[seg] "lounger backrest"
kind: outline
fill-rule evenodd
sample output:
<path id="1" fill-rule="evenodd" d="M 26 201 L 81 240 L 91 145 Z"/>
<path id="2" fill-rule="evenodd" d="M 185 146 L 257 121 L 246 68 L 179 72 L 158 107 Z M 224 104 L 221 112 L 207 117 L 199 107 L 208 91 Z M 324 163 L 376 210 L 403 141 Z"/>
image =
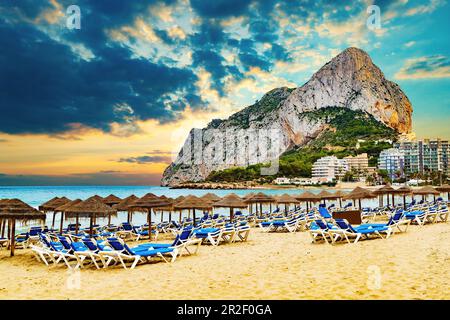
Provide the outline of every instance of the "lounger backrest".
<path id="1" fill-rule="evenodd" d="M 322 217 L 326 219 L 332 218 L 331 217 L 331 216 L 328 211 L 325 207 L 319 207 L 319 212 Z"/>
<path id="2" fill-rule="evenodd" d="M 126 252 L 130 255 L 135 255 L 130 247 L 125 243 L 124 246 Z"/>
<path id="3" fill-rule="evenodd" d="M 123 244 L 122 246 L 122 243 L 116 239 L 112 238 L 108 238 L 108 242 L 111 247 L 115 250 L 119 251 L 123 251 L 125 248 Z"/>
<path id="4" fill-rule="evenodd" d="M 59 238 L 59 242 L 63 245 L 64 249 L 70 250 L 72 248 L 70 244 L 65 237 L 61 236 L 59 237 L 57 238 Z"/>
<path id="5" fill-rule="evenodd" d="M 86 251 L 84 250 L 88 249 L 86 245 L 84 243 L 80 242 L 72 242 L 70 245 L 73 250 L 76 251 Z"/>
<path id="6" fill-rule="evenodd" d="M 30 236 L 35 236 L 39 235 L 42 231 L 42 228 L 40 227 L 31 227 L 29 233 Z"/>
<path id="7" fill-rule="evenodd" d="M 344 220 L 342 219 L 336 219 L 335 221 L 339 228 L 343 229 L 344 230 L 348 230 L 355 233 L 357 232 L 352 228 L 353 227 Z"/>
<path id="8" fill-rule="evenodd" d="M 315 220 L 316 225 L 318 225 L 320 229 L 325 230 L 329 229 L 328 228 L 326 224 L 321 220 Z"/>
<path id="9" fill-rule="evenodd" d="M 38 235 L 40 236 L 40 239 L 44 245 L 50 248 L 51 248 L 51 245 L 46 236 L 42 234 Z"/>
<path id="10" fill-rule="evenodd" d="M 89 250 L 93 251 L 97 251 L 98 249 L 98 248 L 94 243 L 92 240 L 88 239 L 84 239 L 82 240 L 85 245 Z"/>
<path id="11" fill-rule="evenodd" d="M 132 225 L 128 223 L 122 223 L 121 226 L 122 229 L 126 231 L 132 231 L 133 229 Z"/>

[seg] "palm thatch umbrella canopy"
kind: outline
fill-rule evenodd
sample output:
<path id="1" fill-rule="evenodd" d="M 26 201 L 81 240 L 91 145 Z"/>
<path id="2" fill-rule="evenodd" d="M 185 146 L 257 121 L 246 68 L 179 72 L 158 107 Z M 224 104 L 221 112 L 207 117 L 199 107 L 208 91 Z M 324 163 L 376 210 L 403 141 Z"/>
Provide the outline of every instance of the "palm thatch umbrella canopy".
<path id="1" fill-rule="evenodd" d="M 390 184 L 391 183 L 386 183 L 385 185 L 378 189 L 372 192 L 375 194 L 381 196 L 381 200 L 383 199 L 383 195 L 386 195 L 387 197 L 387 203 L 389 206 L 389 195 L 393 196 L 392 197 L 392 204 L 395 205 L 395 201 L 394 197 L 397 192 L 396 191 Z"/>
<path id="2" fill-rule="evenodd" d="M 7 222 L 6 220 L 2 219 L 0 219 L 1 239 L 2 238 L 4 238 L 5 229 Z M 0 199 L 0 211 L 5 205 L 6 207 L 7 201 L 10 199 Z"/>
<path id="3" fill-rule="evenodd" d="M 404 209 L 406 209 L 406 196 L 412 194 L 412 189 L 409 187 L 405 185 L 395 190 L 395 193 L 403 196 L 403 199 Z"/>
<path id="4" fill-rule="evenodd" d="M 293 204 L 299 204 L 297 203 L 301 202 L 292 196 L 286 193 L 282 195 L 277 197 L 276 202 L 279 204 L 284 204 L 285 206 L 285 212 L 289 211 L 288 210 L 288 205 Z"/>
<path id="5" fill-rule="evenodd" d="M 295 196 L 295 198 L 301 202 L 305 202 L 307 207 L 307 210 L 309 210 L 309 203 L 312 202 L 318 202 L 320 201 L 320 197 L 319 196 L 308 191 L 306 191 L 299 195 Z"/>
<path id="6" fill-rule="evenodd" d="M 0 219 L 4 220 L 8 220 L 8 236 L 11 242 L 10 247 L 10 256 L 14 256 L 15 240 L 16 220 L 24 221 L 28 221 L 39 220 L 44 222 L 46 217 L 45 213 L 41 212 L 30 206 L 24 202 L 18 199 L 11 199 L 2 202 L 2 207 L 0 210 Z"/>
<path id="7" fill-rule="evenodd" d="M 443 184 L 445 185 L 442 185 L 438 187 L 436 187 L 436 191 L 437 190 L 442 193 L 445 193 L 446 192 L 448 197 L 448 201 L 450 201 L 450 185 L 447 184 Z"/>
<path id="8" fill-rule="evenodd" d="M 39 206 L 39 210 L 46 212 L 49 211 L 53 211 L 52 224 L 52 228 L 54 227 L 57 210 L 55 209 L 58 207 L 71 202 L 71 200 L 65 197 L 61 197 L 61 198 L 56 197 L 52 199 Z"/>
<path id="9" fill-rule="evenodd" d="M 99 216 L 105 216 L 110 215 L 116 212 L 116 211 L 107 205 L 97 199 L 97 197 L 93 196 L 68 208 L 65 213 L 68 217 L 75 216 L 77 220 L 76 223 L 76 233 L 78 233 L 78 222 L 79 216 L 90 217 L 90 227 L 89 233 L 92 237 L 93 222 L 93 218 Z"/>
<path id="10" fill-rule="evenodd" d="M 152 225 L 151 216 L 151 212 L 153 208 L 169 206 L 170 202 L 163 198 L 157 196 L 152 193 L 148 193 L 142 197 L 137 199 L 131 203 L 130 203 L 128 207 L 131 211 L 131 212 L 136 211 L 142 211 L 147 212 L 148 227 L 149 239 L 151 238 Z"/>
<path id="11" fill-rule="evenodd" d="M 344 200 L 353 200 L 354 203 L 356 199 L 357 200 L 359 201 L 359 207 L 361 210 L 361 200 L 364 199 L 372 199 L 377 197 L 378 196 L 369 190 L 359 187 L 357 187 L 348 194 L 343 197 Z"/>
<path id="12" fill-rule="evenodd" d="M 284 194 L 280 196 L 276 199 L 277 203 L 284 204 L 295 204 L 300 202 L 294 197 L 286 193 L 284 193 Z"/>
<path id="13" fill-rule="evenodd" d="M 83 201 L 80 199 L 76 199 L 72 201 L 70 201 L 68 202 L 55 208 L 55 212 L 61 212 L 60 231 L 61 234 L 63 229 L 64 216 L 66 211 L 71 207 L 76 205 Z"/>
<path id="14" fill-rule="evenodd" d="M 226 208 L 230 208 L 230 221 L 233 221 L 234 217 L 234 209 L 237 208 L 247 208 L 248 204 L 244 202 L 242 198 L 233 193 L 231 193 L 222 198 L 221 200 L 214 203 L 213 206 L 216 207 Z"/>
<path id="15" fill-rule="evenodd" d="M 316 196 L 320 197 L 321 200 L 334 200 L 340 198 L 341 196 L 335 193 L 331 193 L 325 190 L 323 190 Z"/>
<path id="16" fill-rule="evenodd" d="M 108 195 L 110 196 L 105 197 L 102 201 L 103 203 L 107 205 L 112 206 L 121 202 L 122 200 L 122 199 L 118 197 L 113 194 Z"/>
<path id="17" fill-rule="evenodd" d="M 181 201 L 177 203 L 175 203 L 174 208 L 178 210 L 186 210 L 184 209 L 190 210 L 192 209 L 193 211 L 194 227 L 196 223 L 196 210 L 211 210 L 213 206 L 212 202 L 206 200 L 192 195 L 190 195 Z"/>
<path id="18" fill-rule="evenodd" d="M 217 194 L 210 193 L 206 193 L 208 194 L 203 195 L 201 198 L 208 201 L 212 202 L 216 202 L 222 199 L 222 198 L 216 195 Z"/>
<path id="19" fill-rule="evenodd" d="M 158 207 L 154 207 L 153 210 L 156 211 L 160 211 L 161 213 L 161 222 L 165 221 L 164 220 L 163 212 L 169 212 L 169 221 L 171 221 L 172 217 L 172 212 L 175 210 L 174 207 L 175 200 L 172 198 L 164 196 L 161 196 L 160 199 L 166 200 L 168 204 Z"/>
<path id="20" fill-rule="evenodd" d="M 325 190 L 323 190 L 318 194 L 316 195 L 322 200 L 325 205 L 326 201 L 326 200 L 337 199 L 334 195 L 329 192 Z"/>
<path id="21" fill-rule="evenodd" d="M 128 211 L 129 209 L 129 205 L 139 198 L 138 197 L 134 195 L 131 195 L 123 199 L 118 203 L 113 205 L 112 208 L 118 211 Z"/>
<path id="22" fill-rule="evenodd" d="M 435 201 L 436 199 L 436 195 L 438 195 L 441 193 L 435 189 L 431 186 L 425 186 L 417 190 L 413 190 L 413 195 L 422 195 L 422 199 L 424 200 L 426 196 L 431 195 L 433 195 Z"/>
<path id="23" fill-rule="evenodd" d="M 254 196 L 256 194 L 252 192 L 249 193 L 244 196 L 243 197 L 244 200 L 246 200 Z"/>
<path id="24" fill-rule="evenodd" d="M 53 205 L 54 202 L 60 199 L 59 197 L 55 197 L 45 202 L 38 207 L 40 211 L 48 211 L 53 210 L 54 206 Z"/>
<path id="25" fill-rule="evenodd" d="M 251 204 L 256 203 L 254 204 L 259 204 L 260 209 L 260 213 L 262 213 L 262 206 L 265 202 L 265 204 L 269 204 L 270 208 L 270 212 L 272 212 L 272 203 L 276 203 L 276 199 L 274 197 L 270 196 L 267 195 L 261 192 L 259 192 L 244 200 L 247 203 L 251 205 Z"/>
<path id="26" fill-rule="evenodd" d="M 346 193 L 340 190 L 337 190 L 333 195 L 337 198 L 335 199 L 339 199 L 339 206 L 342 207 L 342 199 L 346 194 Z"/>

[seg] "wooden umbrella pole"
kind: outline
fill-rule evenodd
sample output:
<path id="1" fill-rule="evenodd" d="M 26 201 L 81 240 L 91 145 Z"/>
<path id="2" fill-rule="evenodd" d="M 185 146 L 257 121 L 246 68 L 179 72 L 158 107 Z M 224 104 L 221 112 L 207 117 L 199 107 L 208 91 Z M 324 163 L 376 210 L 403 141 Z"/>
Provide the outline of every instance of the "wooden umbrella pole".
<path id="1" fill-rule="evenodd" d="M 182 211 L 180 208 L 179 213 L 179 222 L 181 225 L 182 219 Z"/>
<path id="2" fill-rule="evenodd" d="M 161 213 L 161 217 L 160 222 L 163 222 L 163 210 L 161 210 L 160 213 Z"/>
<path id="3" fill-rule="evenodd" d="M 11 242 L 10 255 L 11 257 L 14 256 L 15 244 L 15 228 L 16 220 L 14 219 L 12 219 L 11 234 Z"/>
<path id="4" fill-rule="evenodd" d="M 2 227 L 1 232 L 1 237 L 3 238 L 5 233 L 6 223 L 7 225 L 7 220 L 5 219 L 4 218 Z"/>
<path id="5" fill-rule="evenodd" d="M 92 237 L 93 233 L 93 215 L 91 215 L 90 218 L 90 223 L 89 232 L 89 236 Z"/>
<path id="6" fill-rule="evenodd" d="M 109 213 L 108 216 L 108 227 L 111 223 L 111 213 Z"/>
<path id="7" fill-rule="evenodd" d="M 172 212 L 170 209 L 169 214 L 169 222 L 172 221 Z"/>
<path id="8" fill-rule="evenodd" d="M 75 231 L 76 235 L 78 235 L 79 223 L 79 215 L 77 212 L 76 217 L 76 224 Z"/>
<path id="9" fill-rule="evenodd" d="M 55 221 L 56 213 L 57 212 L 53 211 L 52 226 L 52 230 L 54 227 Z"/>
<path id="10" fill-rule="evenodd" d="M 149 240 L 151 240 L 151 209 L 147 209 L 148 215 L 148 226 Z"/>
<path id="11" fill-rule="evenodd" d="M 60 234 L 62 234 L 63 230 L 64 213 L 63 210 L 62 212 L 61 210 L 61 214 L 60 229 Z"/>
<path id="12" fill-rule="evenodd" d="M 358 199 L 359 205 L 359 209 L 362 210 L 361 199 Z"/>
<path id="13" fill-rule="evenodd" d="M 233 220 L 233 208 L 230 207 L 230 221 L 232 224 Z"/>
<path id="14" fill-rule="evenodd" d="M 392 205 L 395 206 L 395 196 L 392 192 Z"/>
<path id="15" fill-rule="evenodd" d="M 196 225 L 196 210 L 194 207 L 193 212 L 193 224 L 195 228 Z"/>
<path id="16" fill-rule="evenodd" d="M 8 222 L 7 232 L 8 238 L 10 241 L 9 240 L 9 245 L 8 249 L 10 248 L 11 242 L 11 219 L 9 219 Z"/>
<path id="17" fill-rule="evenodd" d="M 403 198 L 404 210 L 406 210 L 406 195 L 403 195 Z"/>

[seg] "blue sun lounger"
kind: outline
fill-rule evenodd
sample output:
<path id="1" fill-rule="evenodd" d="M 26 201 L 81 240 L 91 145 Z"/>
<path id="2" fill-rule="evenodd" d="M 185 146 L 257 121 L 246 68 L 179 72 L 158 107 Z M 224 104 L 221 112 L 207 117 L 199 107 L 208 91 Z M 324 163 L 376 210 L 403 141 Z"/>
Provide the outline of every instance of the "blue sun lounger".
<path id="1" fill-rule="evenodd" d="M 175 248 L 159 248 L 155 249 L 150 247 L 151 248 L 131 248 L 125 243 L 120 242 L 118 239 L 112 238 L 108 238 L 108 244 L 115 250 L 102 252 L 98 253 L 103 256 L 111 257 L 118 260 L 126 270 L 127 268 L 126 262 L 130 261 L 131 263 L 130 269 L 134 269 L 138 262 L 147 262 L 151 258 L 158 257 L 162 258 L 166 262 L 168 262 L 164 255 L 168 254 L 172 256 L 171 262 L 174 262 L 178 254 L 178 250 Z M 108 267 L 108 263 L 103 267 Z"/>
<path id="2" fill-rule="evenodd" d="M 391 228 L 387 226 L 379 227 L 375 227 L 367 226 L 367 227 L 363 225 L 356 227 L 351 226 L 345 219 L 336 219 L 335 222 L 338 228 L 334 229 L 329 229 L 328 231 L 331 236 L 332 242 L 333 245 L 339 240 L 345 240 L 350 244 L 350 237 L 355 239 L 353 243 L 357 243 L 359 239 L 363 237 L 367 239 L 372 235 L 378 236 L 384 239 L 380 232 L 386 232 L 388 238 L 391 232 Z"/>

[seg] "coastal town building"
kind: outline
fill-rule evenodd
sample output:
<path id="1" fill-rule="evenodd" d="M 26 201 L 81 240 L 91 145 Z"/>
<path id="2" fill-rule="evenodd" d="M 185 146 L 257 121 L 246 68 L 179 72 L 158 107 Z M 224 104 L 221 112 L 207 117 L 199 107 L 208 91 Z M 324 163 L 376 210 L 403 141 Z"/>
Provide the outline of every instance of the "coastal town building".
<path id="1" fill-rule="evenodd" d="M 437 172 L 439 171 L 448 175 L 449 173 L 449 157 L 450 153 L 449 148 L 449 141 L 438 139 L 432 140 L 428 139 L 413 141 L 401 141 L 393 145 L 404 155 L 404 161 L 405 171 L 407 174 L 418 173 L 424 174 L 422 173 L 433 171 Z"/>
<path id="2" fill-rule="evenodd" d="M 399 149 L 393 148 L 382 150 L 379 156 L 378 163 L 378 169 L 387 171 L 389 177 L 393 180 L 400 178 L 404 176 L 404 155 Z"/>
<path id="3" fill-rule="evenodd" d="M 287 185 L 291 184 L 291 180 L 290 178 L 282 177 L 278 177 L 274 180 L 274 184 L 281 185 Z"/>
<path id="4" fill-rule="evenodd" d="M 346 159 L 339 159 L 335 156 L 327 156 L 319 159 L 313 164 L 312 169 L 312 179 L 323 181 L 328 181 L 330 182 L 339 178 L 343 176 L 349 169 Z"/>
<path id="5" fill-rule="evenodd" d="M 361 172 L 367 171 L 369 166 L 369 161 L 367 153 L 363 153 L 355 156 L 350 156 L 344 157 L 347 163 L 349 170 L 353 170 Z"/>

